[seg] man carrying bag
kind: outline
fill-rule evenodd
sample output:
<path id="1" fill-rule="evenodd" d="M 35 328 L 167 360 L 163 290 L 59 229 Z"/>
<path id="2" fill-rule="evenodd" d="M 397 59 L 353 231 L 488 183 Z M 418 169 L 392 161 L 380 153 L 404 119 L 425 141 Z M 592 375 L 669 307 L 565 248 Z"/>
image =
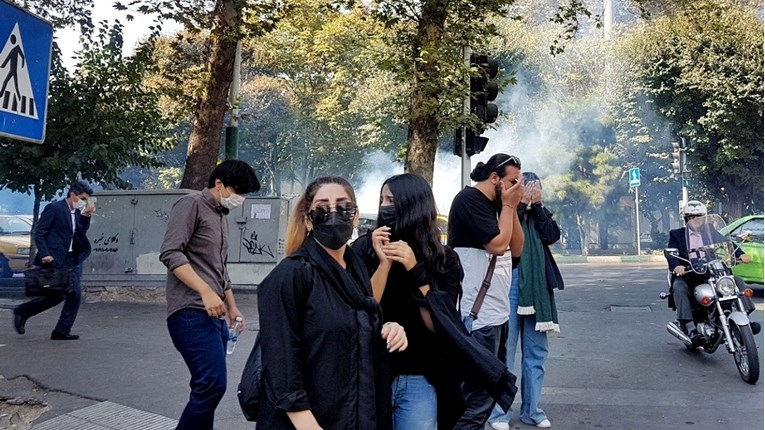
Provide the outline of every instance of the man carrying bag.
<path id="1" fill-rule="evenodd" d="M 61 280 L 67 278 L 67 273 L 71 272 L 70 288 L 63 287 L 64 292 L 48 294 L 29 301 L 14 309 L 14 327 L 18 334 L 23 335 L 27 319 L 65 301 L 57 324 L 51 335 L 51 340 L 75 340 L 80 337 L 70 333 L 79 309 L 81 298 L 81 289 L 80 284 L 83 261 L 90 255 L 91 249 L 86 233 L 90 225 L 90 217 L 95 209 L 94 205 L 88 204 L 88 200 L 93 191 L 88 185 L 80 181 L 75 181 L 71 186 L 65 199 L 46 205 L 34 229 L 34 239 L 37 250 L 35 265 L 44 270 L 34 270 L 30 272 L 30 293 L 35 294 L 35 285 L 38 291 L 53 283 L 45 283 L 46 279 L 55 282 L 58 287 L 62 287 Z"/>
<path id="2" fill-rule="evenodd" d="M 505 154 L 495 154 L 485 163 L 479 162 L 471 173 L 471 179 L 477 183 L 472 187 L 466 187 L 456 195 L 449 213 L 448 244 L 459 255 L 465 274 L 463 281 L 463 296 L 460 303 L 463 321 L 472 338 L 504 363 L 504 344 L 507 334 L 509 303 L 508 295 L 511 277 L 511 257 L 505 254 L 509 248 L 513 256 L 519 255 L 523 247 L 523 235 L 517 215 L 516 208 L 522 195 L 520 162 L 516 157 Z M 465 411 L 454 428 L 461 430 L 482 430 L 494 405 L 492 394 L 469 379 L 463 385 Z M 497 265 L 493 270 L 489 267 L 493 262 Z"/>

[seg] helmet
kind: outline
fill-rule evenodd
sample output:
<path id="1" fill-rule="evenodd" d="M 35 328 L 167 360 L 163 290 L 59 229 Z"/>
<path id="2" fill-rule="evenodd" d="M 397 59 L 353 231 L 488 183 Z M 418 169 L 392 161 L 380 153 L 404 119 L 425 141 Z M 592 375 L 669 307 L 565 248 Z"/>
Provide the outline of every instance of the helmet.
<path id="1" fill-rule="evenodd" d="M 683 217 L 694 216 L 703 216 L 707 215 L 707 210 L 706 206 L 702 203 L 696 200 L 692 200 L 687 202 L 683 209 Z"/>

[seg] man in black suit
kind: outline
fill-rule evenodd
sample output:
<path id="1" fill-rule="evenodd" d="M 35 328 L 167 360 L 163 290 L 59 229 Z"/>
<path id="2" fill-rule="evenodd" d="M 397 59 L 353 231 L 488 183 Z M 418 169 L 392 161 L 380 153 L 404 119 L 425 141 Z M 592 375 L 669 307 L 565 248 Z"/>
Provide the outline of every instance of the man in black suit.
<path id="1" fill-rule="evenodd" d="M 80 337 L 70 333 L 79 309 L 81 298 L 81 285 L 82 263 L 90 255 L 91 249 L 86 233 L 90 224 L 90 217 L 96 208 L 87 201 L 93 190 L 84 182 L 76 181 L 71 186 L 65 199 L 46 205 L 34 229 L 34 238 L 37 249 L 35 265 L 73 270 L 71 291 L 64 295 L 39 297 L 25 303 L 14 309 L 14 328 L 20 334 L 25 334 L 25 324 L 27 319 L 65 301 L 57 324 L 51 335 L 52 340 L 74 340 Z"/>
<path id="2" fill-rule="evenodd" d="M 691 339 L 695 345 L 703 344 L 703 336 L 697 332 L 693 318 L 691 300 L 691 293 L 696 286 L 706 282 L 708 276 L 686 270 L 685 262 L 674 257 L 667 256 L 669 269 L 672 273 L 672 297 L 676 309 L 677 319 L 680 327 Z M 679 257 L 693 261 L 689 256 L 689 251 L 686 239 L 686 227 L 670 230 L 668 248 L 677 248 Z M 692 200 L 687 202 L 683 210 L 684 219 L 687 227 L 690 220 L 698 217 L 707 215 L 706 205 L 698 201 Z M 688 239 L 692 248 L 701 247 L 703 242 L 701 238 L 702 234 L 691 229 Z M 735 255 L 743 263 L 751 263 L 751 258 L 738 248 Z M 751 299 L 744 297 L 743 302 L 748 314 L 754 309 L 754 305 Z M 743 291 L 745 285 L 740 278 L 734 277 L 739 289 Z M 759 324 L 752 322 L 752 329 L 755 334 L 759 332 L 761 328 Z M 714 231 L 709 234 L 720 236 L 721 241 L 726 239 L 718 232 Z M 694 241 L 699 241 L 695 246 Z"/>

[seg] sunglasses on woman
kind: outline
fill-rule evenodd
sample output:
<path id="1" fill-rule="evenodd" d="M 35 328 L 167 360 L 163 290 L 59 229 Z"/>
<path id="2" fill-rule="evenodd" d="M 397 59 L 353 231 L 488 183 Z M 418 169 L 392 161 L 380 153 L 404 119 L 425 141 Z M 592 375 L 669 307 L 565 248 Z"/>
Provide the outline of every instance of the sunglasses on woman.
<path id="1" fill-rule="evenodd" d="M 322 224 L 328 220 L 332 211 L 332 207 L 325 204 L 320 204 L 308 212 L 309 217 L 314 224 Z M 337 203 L 334 209 L 340 219 L 349 220 L 355 216 L 358 207 L 352 202 Z"/>

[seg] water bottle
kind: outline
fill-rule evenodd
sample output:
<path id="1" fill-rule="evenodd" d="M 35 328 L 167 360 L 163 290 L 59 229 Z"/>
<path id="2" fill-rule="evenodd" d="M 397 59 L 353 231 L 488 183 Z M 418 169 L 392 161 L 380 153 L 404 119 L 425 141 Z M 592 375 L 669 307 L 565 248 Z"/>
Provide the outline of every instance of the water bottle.
<path id="1" fill-rule="evenodd" d="M 243 321 L 242 317 L 236 317 L 234 326 L 229 329 L 229 334 L 227 346 L 227 355 L 232 355 L 235 349 L 238 336 L 238 330 L 242 325 Z"/>

